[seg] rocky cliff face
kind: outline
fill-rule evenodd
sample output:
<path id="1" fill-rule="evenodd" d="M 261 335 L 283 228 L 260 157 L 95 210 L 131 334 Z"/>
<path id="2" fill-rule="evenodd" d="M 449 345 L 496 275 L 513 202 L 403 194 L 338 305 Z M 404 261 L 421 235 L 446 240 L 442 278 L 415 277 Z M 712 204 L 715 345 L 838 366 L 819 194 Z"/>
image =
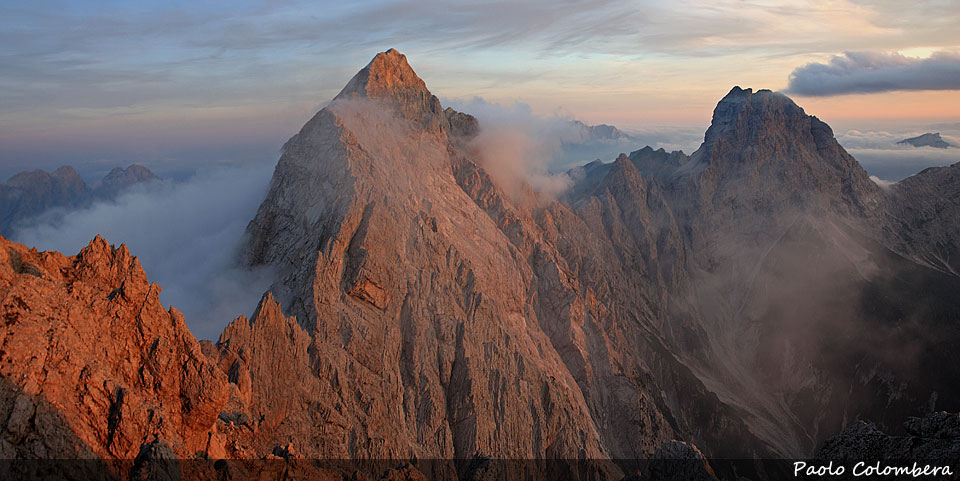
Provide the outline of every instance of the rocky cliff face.
<path id="1" fill-rule="evenodd" d="M 283 278 L 272 289 L 311 335 L 320 379 L 336 379 L 332 394 L 337 402 L 323 401 L 343 423 L 330 423 L 327 429 L 341 436 L 350 456 L 462 457 L 477 452 L 506 457 L 640 457 L 651 454 L 663 441 L 679 435 L 728 440 L 744 452 L 767 449 L 724 403 L 719 402 L 678 359 L 660 330 L 666 323 L 663 286 L 677 281 L 684 252 L 678 229 L 663 210 L 665 198 L 635 171 L 610 171 L 609 184 L 577 210 L 558 203 L 536 209 L 537 200 L 518 205 L 506 197 L 475 161 L 467 137 L 476 129 L 460 114 L 443 109 L 399 53 L 389 51 L 379 55 L 322 111 L 287 143 L 267 197 L 250 227 L 249 262 L 277 265 Z"/>
<path id="2" fill-rule="evenodd" d="M 0 295 L 4 318 L 0 330 L 0 383 L 0 418 L 3 424 L 0 446 L 4 458 L 105 458 L 134 459 L 143 444 L 161 437 L 178 456 L 189 457 L 209 449 L 209 431 L 227 397 L 227 380 L 201 352 L 200 346 L 185 325 L 183 316 L 173 308 L 165 310 L 158 300 L 159 286 L 148 282 L 138 261 L 124 247 L 114 248 L 98 237 L 74 257 L 32 250 L 0 238 Z"/>
<path id="3" fill-rule="evenodd" d="M 884 230 L 884 239 L 892 250 L 920 264 L 954 276 L 960 276 L 960 223 L 954 221 L 960 217 L 960 163 L 945 167 L 930 168 L 892 185 L 883 197 L 884 207 L 881 212 L 882 219 L 880 223 Z"/>
<path id="4" fill-rule="evenodd" d="M 216 345 L 206 348 L 230 383 L 230 399 L 220 415 L 220 421 L 224 423 L 222 430 L 228 439 L 232 457 L 259 457 L 271 452 L 275 446 L 295 445 L 299 453 L 315 458 L 323 456 L 313 448 L 319 444 L 334 444 L 339 440 L 326 439 L 322 430 L 315 429 L 329 419 L 330 411 L 319 409 L 318 403 L 322 398 L 322 391 L 329 391 L 329 386 L 321 385 L 320 380 L 313 370 L 316 357 L 310 353 L 310 337 L 293 318 L 284 317 L 272 295 L 266 294 L 250 320 L 240 317 L 227 326 Z M 338 457 L 349 457 L 344 452 Z"/>
<path id="5" fill-rule="evenodd" d="M 309 332 L 317 361 L 314 372 L 323 382 L 322 408 L 332 413 L 322 430 L 337 443 L 323 443 L 316 454 L 361 457 L 468 457 L 477 452 L 509 457 L 601 457 L 605 453 L 581 392 L 538 322 L 530 300 L 535 294 L 532 269 L 517 244 L 530 243 L 531 220 L 515 210 L 460 148 L 448 116 L 398 52 L 381 53 L 349 83 L 332 104 L 314 117 L 286 146 L 267 197 L 250 227 L 251 241 L 248 257 L 253 263 L 270 263 L 280 267 L 282 279 L 273 291 Z M 460 184 L 470 184 L 470 194 Z"/>

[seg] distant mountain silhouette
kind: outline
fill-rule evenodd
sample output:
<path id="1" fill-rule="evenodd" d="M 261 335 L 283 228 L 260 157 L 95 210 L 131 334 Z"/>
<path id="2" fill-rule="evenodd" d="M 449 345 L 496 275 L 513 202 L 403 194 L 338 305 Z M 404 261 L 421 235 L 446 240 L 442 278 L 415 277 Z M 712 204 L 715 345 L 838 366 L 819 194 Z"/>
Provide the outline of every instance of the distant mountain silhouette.
<path id="1" fill-rule="evenodd" d="M 940 133 L 925 133 L 919 136 L 906 139 L 897 142 L 897 144 L 903 144 L 910 145 L 914 147 L 924 147 L 947 148 L 953 145 L 943 140 Z"/>
<path id="2" fill-rule="evenodd" d="M 160 180 L 150 170 L 137 164 L 133 164 L 126 168 L 115 168 L 91 187 L 86 184 L 73 167 L 63 166 L 50 173 L 43 170 L 23 171 L 13 176 L 4 184 L 0 186 L 0 234 L 8 237 L 12 235 L 17 223 L 36 216 L 52 208 L 61 208 L 72 209 L 86 206 L 97 199 L 112 199 L 124 190 L 135 184 Z"/>

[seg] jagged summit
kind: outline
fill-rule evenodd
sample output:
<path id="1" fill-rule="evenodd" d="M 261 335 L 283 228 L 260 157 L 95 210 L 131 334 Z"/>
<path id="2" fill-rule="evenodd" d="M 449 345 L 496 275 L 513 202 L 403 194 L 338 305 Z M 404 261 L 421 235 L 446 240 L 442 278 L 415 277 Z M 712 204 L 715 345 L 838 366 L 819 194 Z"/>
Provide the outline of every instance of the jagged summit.
<path id="1" fill-rule="evenodd" d="M 730 200 L 729 196 L 754 196 L 763 192 L 763 200 L 777 202 L 792 196 L 797 200 L 803 198 L 820 203 L 844 203 L 856 210 L 863 210 L 863 202 L 877 191 L 864 169 L 839 145 L 830 127 L 816 117 L 809 115 L 786 95 L 764 89 L 756 91 L 734 87 L 718 104 L 714 111 L 712 122 L 699 149 L 691 155 L 690 161 L 677 169 L 677 173 L 704 176 L 705 194 L 713 196 L 719 191 L 725 193 L 714 200 Z M 757 189 L 747 188 L 755 181 Z"/>
<path id="2" fill-rule="evenodd" d="M 334 104 L 349 100 L 370 99 L 385 107 L 395 110 L 407 119 L 421 122 L 432 130 L 442 128 L 445 117 L 440 102 L 428 89 L 424 81 L 418 77 L 407 61 L 406 56 L 393 49 L 376 54 L 372 61 L 354 76 L 334 99 Z"/>
<path id="3" fill-rule="evenodd" d="M 115 197 L 122 191 L 136 184 L 155 182 L 162 180 L 148 169 L 138 164 L 132 164 L 126 168 L 117 167 L 111 170 L 104 178 L 94 185 L 94 195 L 99 198 L 110 198 Z"/>
<path id="4" fill-rule="evenodd" d="M 36 169 L 32 171 L 25 171 L 17 173 L 8 180 L 7 184 L 11 186 L 24 186 L 39 182 L 45 182 L 49 183 L 51 179 L 55 179 L 62 183 L 67 183 L 72 184 L 82 182 L 82 179 L 74 168 L 70 166 L 62 166 L 50 173 L 40 169 Z"/>
<path id="5" fill-rule="evenodd" d="M 144 166 L 135 163 L 125 168 L 115 167 L 104 177 L 103 182 L 126 182 L 124 181 L 140 182 L 160 180 L 155 174 Z"/>
<path id="6" fill-rule="evenodd" d="M 735 86 L 730 92 L 719 101 L 714 111 L 711 125 L 705 136 L 705 144 L 708 144 L 724 134 L 730 132 L 736 132 L 740 138 L 750 136 L 752 140 L 758 140 L 756 129 L 783 128 L 795 127 L 789 121 L 803 119 L 807 117 L 803 109 L 797 105 L 788 97 L 780 93 L 765 89 L 758 90 L 754 93 L 750 88 L 745 89 Z M 752 122 L 742 122 L 748 118 L 754 118 Z"/>
<path id="7" fill-rule="evenodd" d="M 427 91 L 425 83 L 416 74 L 407 61 L 406 56 L 393 49 L 389 49 L 376 55 L 369 63 L 352 78 L 337 96 L 336 99 L 340 99 L 358 96 L 375 97 L 381 97 L 399 90 L 408 90 Z"/>

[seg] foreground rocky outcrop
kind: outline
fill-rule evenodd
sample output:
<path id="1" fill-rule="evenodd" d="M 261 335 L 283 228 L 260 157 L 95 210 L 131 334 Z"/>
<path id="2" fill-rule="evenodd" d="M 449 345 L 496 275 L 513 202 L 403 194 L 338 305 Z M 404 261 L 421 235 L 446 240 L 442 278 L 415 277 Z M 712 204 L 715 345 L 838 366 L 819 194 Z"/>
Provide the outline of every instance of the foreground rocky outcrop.
<path id="1" fill-rule="evenodd" d="M 940 411 L 928 413 L 922 417 L 911 417 L 900 427 L 901 434 L 886 434 L 873 423 L 862 421 L 851 424 L 840 433 L 826 441 L 817 454 L 816 458 L 832 460 L 862 460 L 866 459 L 893 460 L 948 460 L 954 462 L 960 458 L 960 416 L 954 413 Z"/>
<path id="2" fill-rule="evenodd" d="M 284 318 L 270 296 L 266 295 L 251 324 L 241 317 L 227 328 L 218 347 L 207 344 L 208 358 L 176 309 L 164 309 L 158 298 L 160 287 L 147 281 L 144 271 L 125 246 L 113 247 L 99 236 L 73 257 L 30 249 L 0 238 L 0 474 L 17 479 L 169 479 L 255 479 L 286 474 L 311 479 L 345 479 L 358 472 L 371 473 L 372 479 L 423 479 L 415 469 L 397 470 L 393 460 L 362 471 L 350 464 L 323 467 L 294 461 L 298 456 L 289 440 L 305 441 L 323 413 L 297 395 L 296 387 L 305 379 L 317 380 L 306 363 L 307 336 L 293 320 Z M 220 465 L 212 461 L 224 458 L 256 459 L 261 461 Z"/>
<path id="3" fill-rule="evenodd" d="M 161 437 L 178 456 L 189 457 L 209 451 L 209 430 L 228 397 L 226 377 L 201 352 L 200 346 L 185 325 L 183 316 L 173 308 L 165 310 L 158 300 L 159 286 L 149 283 L 139 263 L 124 246 L 114 248 L 98 237 L 74 257 L 29 249 L 0 238 L 0 293 L 3 321 L 0 327 L 0 377 L 2 381 L 0 415 L 3 425 L 0 447 L 4 457 L 45 458 L 135 458 L 143 444 Z"/>
<path id="4" fill-rule="evenodd" d="M 960 471 L 960 465 L 957 461 L 960 454 L 960 418 L 957 414 L 940 411 L 928 413 L 921 417 L 911 417 L 893 434 L 882 432 L 874 423 L 863 421 L 850 424 L 839 434 L 827 440 L 816 455 L 819 465 L 843 466 L 843 472 L 832 477 L 836 479 L 955 479 Z"/>

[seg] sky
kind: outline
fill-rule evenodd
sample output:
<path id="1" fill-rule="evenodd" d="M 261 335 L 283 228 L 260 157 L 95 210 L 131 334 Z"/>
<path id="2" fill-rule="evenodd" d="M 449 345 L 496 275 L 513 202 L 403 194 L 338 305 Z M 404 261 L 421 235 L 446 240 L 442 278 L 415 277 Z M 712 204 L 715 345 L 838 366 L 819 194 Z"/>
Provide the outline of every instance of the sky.
<path id="1" fill-rule="evenodd" d="M 276 161 L 280 146 L 378 52 L 392 47 L 402 51 L 434 93 L 447 103 L 481 97 L 485 102 L 509 106 L 521 102 L 538 115 L 570 117 L 647 132 L 704 132 L 715 104 L 733 85 L 786 91 L 804 108 L 841 132 L 921 133 L 930 125 L 955 125 L 960 118 L 960 2 L 839 1 L 585 1 L 530 0 L 525 2 L 433 0 L 347 2 L 253 1 L 37 1 L 0 3 L 0 174 L 5 177 L 20 170 L 72 164 L 89 177 L 137 161 L 166 176 L 186 175 L 199 165 Z M 697 142 L 684 141 L 688 152 Z"/>

